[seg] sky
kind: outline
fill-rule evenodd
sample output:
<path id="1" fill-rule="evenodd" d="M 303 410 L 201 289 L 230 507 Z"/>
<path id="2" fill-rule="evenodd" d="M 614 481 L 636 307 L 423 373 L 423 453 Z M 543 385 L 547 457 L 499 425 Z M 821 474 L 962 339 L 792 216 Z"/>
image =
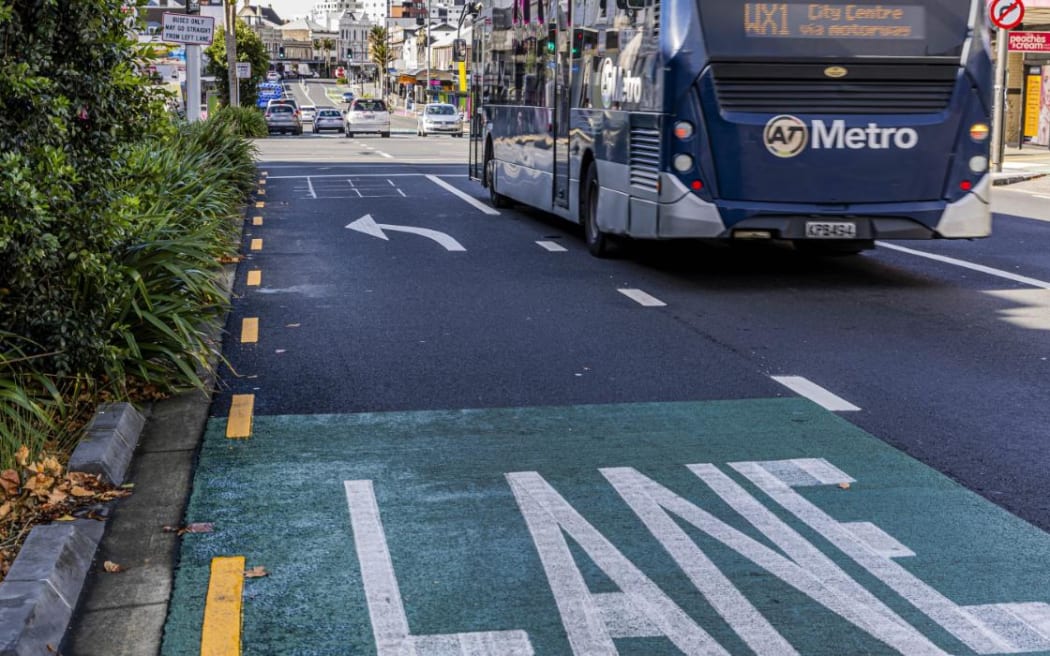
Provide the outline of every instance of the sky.
<path id="1" fill-rule="evenodd" d="M 314 0 L 252 0 L 251 4 L 254 5 L 264 6 L 271 5 L 280 17 L 285 20 L 296 17 L 308 15 L 314 4 Z"/>

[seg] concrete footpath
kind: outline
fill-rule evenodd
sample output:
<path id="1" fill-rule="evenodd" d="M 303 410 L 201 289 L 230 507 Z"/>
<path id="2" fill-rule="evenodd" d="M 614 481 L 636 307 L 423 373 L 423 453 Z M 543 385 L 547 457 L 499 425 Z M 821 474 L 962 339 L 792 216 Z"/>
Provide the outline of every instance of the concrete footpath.
<path id="1" fill-rule="evenodd" d="M 81 580 L 70 589 L 82 590 L 78 604 L 75 596 L 68 602 L 77 609 L 68 632 L 56 649 L 55 641 L 7 646 L 0 654 L 62 653 L 66 656 L 154 656 L 159 653 L 178 550 L 179 536 L 164 527 L 178 526 L 183 520 L 211 398 L 207 395 L 194 391 L 144 407 L 147 420 L 126 480 L 134 484 L 134 495 L 114 503 L 86 581 Z M 1050 174 L 1050 148 L 1028 147 L 1021 150 L 1008 147 L 1002 172 L 992 173 L 995 185 L 1005 185 Z M 119 573 L 107 573 L 101 565 L 108 560 L 125 569 Z M 20 633 L 31 638 L 35 632 L 26 629 Z M 30 621 L 44 622 L 47 618 L 30 617 Z"/>

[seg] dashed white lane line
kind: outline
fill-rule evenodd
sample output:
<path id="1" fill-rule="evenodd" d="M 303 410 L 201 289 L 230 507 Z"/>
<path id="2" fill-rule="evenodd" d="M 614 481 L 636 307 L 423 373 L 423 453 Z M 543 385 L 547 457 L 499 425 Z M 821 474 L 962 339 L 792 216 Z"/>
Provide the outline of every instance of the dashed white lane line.
<path id="1" fill-rule="evenodd" d="M 307 176 L 306 180 L 308 185 L 311 196 L 313 199 L 317 199 L 317 195 L 313 186 L 310 176 Z"/>
<path id="2" fill-rule="evenodd" d="M 798 394 L 814 402 L 830 411 L 860 411 L 859 407 L 845 400 L 824 388 L 803 377 L 795 376 L 772 376 L 773 380 L 787 387 Z"/>
<path id="3" fill-rule="evenodd" d="M 481 202 L 473 197 L 458 189 L 436 176 L 428 174 L 426 178 L 453 194 L 460 198 L 477 209 L 488 215 L 500 215 L 500 212 Z"/>
<path id="4" fill-rule="evenodd" d="M 568 249 L 555 242 L 551 241 L 537 241 L 536 243 L 543 248 L 550 252 L 567 252 Z"/>
<path id="5" fill-rule="evenodd" d="M 627 288 L 620 288 L 618 291 L 641 305 L 647 307 L 663 307 L 667 305 L 664 302 L 639 289 Z"/>
<path id="6" fill-rule="evenodd" d="M 1050 290 L 1050 282 L 1043 281 L 982 265 L 941 255 L 921 251 L 881 241 L 877 243 L 879 247 L 914 255 L 964 268 L 1042 289 Z"/>

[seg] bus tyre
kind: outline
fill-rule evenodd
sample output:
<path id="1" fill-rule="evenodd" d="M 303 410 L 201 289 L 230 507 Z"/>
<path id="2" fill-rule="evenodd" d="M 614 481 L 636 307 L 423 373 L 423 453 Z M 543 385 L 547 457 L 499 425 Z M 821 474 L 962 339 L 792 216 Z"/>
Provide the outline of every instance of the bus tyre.
<path id="1" fill-rule="evenodd" d="M 591 254 L 601 258 L 610 257 L 614 252 L 614 238 L 599 228 L 597 211 L 599 188 L 596 167 L 592 164 L 587 170 L 582 188 L 583 198 L 583 204 L 581 216 L 584 227 L 585 238 L 588 249 Z"/>
<path id="2" fill-rule="evenodd" d="M 512 202 L 505 196 L 495 191 L 495 161 L 491 154 L 491 150 L 488 150 L 484 170 L 486 187 L 488 187 L 490 203 L 496 208 L 509 208 Z"/>

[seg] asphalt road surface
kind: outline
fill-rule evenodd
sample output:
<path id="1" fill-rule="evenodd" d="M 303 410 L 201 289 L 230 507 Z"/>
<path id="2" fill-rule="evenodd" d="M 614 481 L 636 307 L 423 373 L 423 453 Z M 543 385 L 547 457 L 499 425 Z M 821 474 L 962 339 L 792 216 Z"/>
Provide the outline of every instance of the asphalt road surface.
<path id="1" fill-rule="evenodd" d="M 1050 470 L 1045 463 L 1050 440 L 1050 217 L 1042 184 L 995 191 L 995 236 L 981 241 L 891 243 L 854 258 L 808 258 L 776 245 L 740 249 L 681 243 L 638 245 L 620 260 L 590 258 L 576 227 L 522 207 L 494 211 L 465 170 L 467 140 L 396 135 L 387 140 L 305 136 L 262 140 L 262 205 L 249 212 L 224 351 L 227 361 L 202 450 L 186 521 L 214 523 L 215 532 L 185 535 L 163 652 L 172 655 L 199 650 L 222 563 L 264 568 L 268 576 L 244 580 L 240 638 L 244 654 L 909 654 L 1050 653 Z M 248 414 L 247 439 L 227 437 Z"/>

